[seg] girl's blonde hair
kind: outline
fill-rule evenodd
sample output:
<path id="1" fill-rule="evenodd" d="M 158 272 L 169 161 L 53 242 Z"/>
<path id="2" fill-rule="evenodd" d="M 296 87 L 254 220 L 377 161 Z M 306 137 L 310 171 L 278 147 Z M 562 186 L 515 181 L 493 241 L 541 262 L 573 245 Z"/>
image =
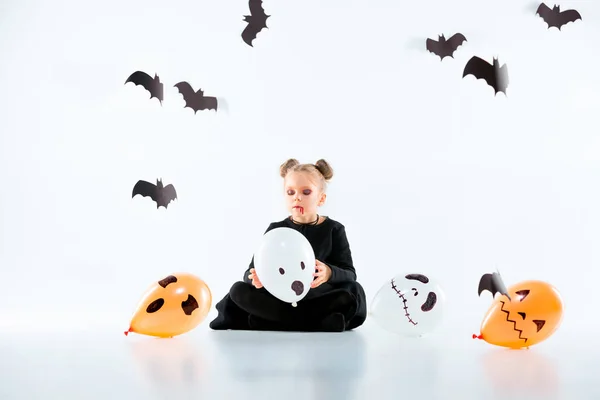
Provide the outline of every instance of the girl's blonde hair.
<path id="1" fill-rule="evenodd" d="M 282 178 L 285 178 L 288 173 L 293 172 L 303 172 L 308 173 L 315 177 L 319 183 L 320 190 L 324 193 L 326 190 L 327 183 L 333 176 L 333 169 L 326 160 L 320 159 L 313 164 L 300 164 L 298 160 L 291 158 L 284 162 L 280 167 L 280 174 Z"/>

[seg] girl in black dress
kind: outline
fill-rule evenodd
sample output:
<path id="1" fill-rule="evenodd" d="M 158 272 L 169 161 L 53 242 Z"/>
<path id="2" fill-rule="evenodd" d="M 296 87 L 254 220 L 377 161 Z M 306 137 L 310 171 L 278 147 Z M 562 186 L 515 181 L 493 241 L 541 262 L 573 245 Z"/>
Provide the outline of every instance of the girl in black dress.
<path id="1" fill-rule="evenodd" d="M 210 324 L 210 328 L 216 330 L 232 329 L 241 330 L 316 331 L 340 332 L 353 329 L 363 324 L 367 314 L 366 298 L 363 288 L 358 282 L 344 225 L 326 216 L 321 216 L 316 212 L 326 201 L 326 185 L 333 175 L 333 171 L 327 162 L 322 159 L 313 164 L 300 164 L 296 159 L 290 159 L 280 166 L 280 173 L 284 180 L 284 190 L 286 205 L 291 215 L 283 220 L 271 223 L 265 233 L 272 229 L 283 227 L 295 229 L 304 235 L 312 245 L 316 261 L 314 279 L 306 296 L 293 307 L 271 295 L 263 286 L 254 269 L 254 257 L 245 273 L 242 281 L 236 282 L 225 297 L 215 305 L 219 315 Z"/>

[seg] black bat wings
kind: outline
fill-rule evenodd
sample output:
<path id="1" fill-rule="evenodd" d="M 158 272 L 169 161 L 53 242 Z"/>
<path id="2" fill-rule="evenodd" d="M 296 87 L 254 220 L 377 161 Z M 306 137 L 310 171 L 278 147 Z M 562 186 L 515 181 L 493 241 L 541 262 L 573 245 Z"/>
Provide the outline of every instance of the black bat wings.
<path id="1" fill-rule="evenodd" d="M 199 89 L 196 93 L 188 82 L 183 81 L 176 84 L 175 86 L 182 95 L 186 103 L 185 107 L 193 108 L 195 114 L 198 110 L 217 110 L 218 102 L 216 97 L 204 96 L 203 90 Z"/>
<path id="2" fill-rule="evenodd" d="M 428 38 L 426 41 L 426 50 L 435 54 L 435 55 L 439 56 L 441 61 L 442 61 L 444 57 L 449 57 L 453 58 L 453 55 L 457 48 L 463 44 L 467 40 L 465 36 L 461 33 L 457 33 L 446 40 L 444 35 L 438 36 L 438 41 Z"/>
<path id="3" fill-rule="evenodd" d="M 270 15 L 267 15 L 262 5 L 262 0 L 249 0 L 249 5 L 250 15 L 244 15 L 244 21 L 248 23 L 248 24 L 241 34 L 243 41 L 250 46 L 253 47 L 252 43 L 254 39 L 256 39 L 257 35 L 262 29 L 267 28 L 266 22 Z"/>
<path id="4" fill-rule="evenodd" d="M 502 91 L 506 96 L 506 90 L 509 84 L 508 71 L 506 64 L 504 64 L 501 68 L 497 58 L 493 58 L 493 64 L 491 64 L 479 57 L 474 56 L 466 63 L 463 73 L 463 78 L 468 75 L 472 75 L 478 79 L 484 79 L 487 83 L 490 86 L 495 89 L 495 94 Z"/>
<path id="5" fill-rule="evenodd" d="M 548 25 L 548 30 L 551 27 L 557 27 L 560 31 L 563 26 L 570 22 L 574 22 L 577 20 L 583 20 L 579 12 L 571 9 L 560 12 L 560 6 L 556 5 L 551 9 L 544 3 L 541 3 L 537 9 L 536 14 L 540 16 Z"/>
<path id="6" fill-rule="evenodd" d="M 158 179 L 156 185 L 146 181 L 141 180 L 136 183 L 133 189 L 132 198 L 139 194 L 145 197 L 149 197 L 157 203 L 157 209 L 161 206 L 168 208 L 169 203 L 177 198 L 177 194 L 174 186 L 170 184 L 163 186 L 162 180 Z"/>
<path id="7" fill-rule="evenodd" d="M 506 287 L 499 273 L 496 272 L 483 275 L 480 280 L 478 290 L 478 295 L 480 295 L 485 289 L 492 293 L 493 298 L 496 293 L 500 293 L 506 296 L 510 301 L 510 297 Z"/>
<path id="8" fill-rule="evenodd" d="M 136 85 L 140 85 L 146 89 L 150 94 L 150 99 L 157 98 L 161 104 L 164 99 L 163 87 L 163 83 L 160 82 L 160 78 L 155 74 L 154 78 L 142 71 L 136 71 L 130 75 L 127 79 L 125 83 L 131 82 Z"/>

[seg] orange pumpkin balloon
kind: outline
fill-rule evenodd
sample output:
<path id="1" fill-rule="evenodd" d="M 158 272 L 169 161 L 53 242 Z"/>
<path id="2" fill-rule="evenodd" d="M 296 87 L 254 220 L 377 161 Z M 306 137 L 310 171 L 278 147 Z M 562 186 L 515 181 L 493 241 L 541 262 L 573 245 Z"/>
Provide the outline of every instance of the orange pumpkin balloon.
<path id="1" fill-rule="evenodd" d="M 562 320 L 564 305 L 559 293 L 556 288 L 545 282 L 534 280 L 527 280 L 511 286 L 507 290 L 511 300 L 503 295 L 496 297 L 483 319 L 480 336 L 473 335 L 474 338 L 482 339 L 491 344 L 515 349 L 532 346 L 545 340 L 557 330 Z"/>
<path id="2" fill-rule="evenodd" d="M 211 308 L 212 300 L 211 291 L 205 282 L 199 278 L 189 273 L 177 273 L 166 277 L 150 286 L 144 294 L 132 318 L 129 330 L 125 331 L 125 335 L 131 332 L 159 337 L 171 337 L 185 333 L 197 327 L 206 317 Z"/>

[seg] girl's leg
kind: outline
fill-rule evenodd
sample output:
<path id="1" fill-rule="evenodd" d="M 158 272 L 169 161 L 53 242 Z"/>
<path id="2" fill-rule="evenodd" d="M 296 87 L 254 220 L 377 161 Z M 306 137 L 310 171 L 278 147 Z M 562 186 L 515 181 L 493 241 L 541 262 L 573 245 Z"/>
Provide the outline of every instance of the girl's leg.
<path id="1" fill-rule="evenodd" d="M 311 326 L 311 330 L 315 332 L 344 332 L 346 329 L 346 319 L 342 313 L 333 313 L 321 319 L 315 323 Z"/>
<path id="2" fill-rule="evenodd" d="M 362 325 L 365 321 L 367 317 L 367 302 L 366 295 L 362 286 L 358 282 L 354 281 L 355 282 L 346 282 L 341 284 L 337 284 L 336 288 L 345 290 L 352 294 L 355 300 L 355 307 L 352 313 L 346 314 L 346 330 L 352 330 Z"/>
<path id="3" fill-rule="evenodd" d="M 312 297 L 302 301 L 302 310 L 310 321 L 310 330 L 314 331 L 335 332 L 341 332 L 346 330 L 347 321 L 356 314 L 357 302 L 355 298 L 350 292 L 340 289 L 334 289 L 329 292 Z"/>
<path id="4" fill-rule="evenodd" d="M 251 330 L 266 331 L 298 331 L 298 329 L 294 326 L 286 324 L 279 322 L 271 321 L 258 317 L 255 315 L 250 315 L 248 319 L 249 325 Z"/>
<path id="5" fill-rule="evenodd" d="M 238 330 L 246 330 L 250 329 L 248 322 L 249 314 L 240 308 L 233 302 L 229 293 L 215 305 L 218 312 L 218 316 L 214 320 L 210 322 L 209 327 L 214 330 L 225 330 L 229 329 Z"/>
<path id="6" fill-rule="evenodd" d="M 316 324 L 313 328 L 322 331 L 334 331 L 351 330 L 363 324 L 367 316 L 367 308 L 366 297 L 363 287 L 357 282 L 345 282 L 345 283 L 333 285 L 327 283 L 322 285 L 315 289 L 312 289 L 303 301 L 304 309 L 308 311 L 312 319 Z M 345 329 L 340 329 L 343 323 Z"/>
<path id="7" fill-rule="evenodd" d="M 244 311 L 250 317 L 249 328 L 256 330 L 304 331 L 318 331 L 337 332 L 353 329 L 363 324 L 367 314 L 365 293 L 361 285 L 357 282 L 349 282 L 333 286 L 326 283 L 315 289 L 311 289 L 308 295 L 294 307 L 276 298 L 263 288 L 258 290 L 250 284 L 243 282 L 235 282 L 230 291 L 230 301 L 234 303 L 237 309 Z"/>
<path id="8" fill-rule="evenodd" d="M 241 281 L 235 283 L 231 289 L 230 293 L 232 301 L 241 309 L 254 317 L 258 317 L 256 321 L 264 320 L 273 322 L 290 327 L 300 325 L 302 321 L 301 315 L 295 307 L 276 298 L 263 288 L 257 289 L 250 284 Z"/>

